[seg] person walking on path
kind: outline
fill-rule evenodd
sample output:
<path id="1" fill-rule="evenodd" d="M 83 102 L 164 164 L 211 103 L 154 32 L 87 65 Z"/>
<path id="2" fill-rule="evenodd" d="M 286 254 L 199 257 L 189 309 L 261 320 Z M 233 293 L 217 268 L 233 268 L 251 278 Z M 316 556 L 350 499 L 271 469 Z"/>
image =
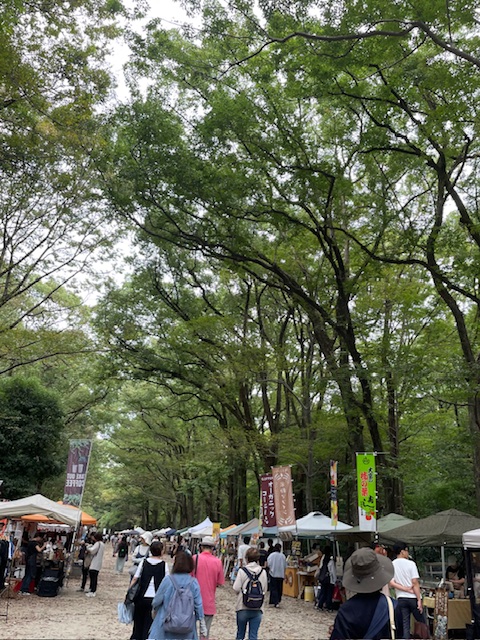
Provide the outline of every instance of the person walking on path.
<path id="1" fill-rule="evenodd" d="M 128 545 L 127 541 L 126 536 L 122 536 L 122 537 L 118 543 L 116 550 L 117 556 L 115 571 L 118 574 L 123 573 L 123 571 L 125 564 L 128 559 Z"/>
<path id="2" fill-rule="evenodd" d="M 267 557 L 267 565 L 269 570 L 270 582 L 270 595 L 269 604 L 278 607 L 281 601 L 283 592 L 283 584 L 285 577 L 287 564 L 285 556 L 281 550 L 281 545 L 278 543 L 274 545 L 274 551 Z"/>
<path id="3" fill-rule="evenodd" d="M 245 565 L 245 555 L 247 551 L 250 547 L 250 543 L 251 537 L 246 535 L 243 539 L 242 544 L 239 545 L 238 550 L 237 557 L 237 561 L 238 567 L 241 567 Z"/>
<path id="4" fill-rule="evenodd" d="M 250 578 L 244 569 L 240 568 L 233 586 L 233 590 L 238 594 L 236 605 L 237 629 L 236 640 L 244 640 L 246 629 L 248 624 L 248 640 L 258 640 L 258 633 L 263 614 L 263 603 L 260 608 L 254 609 L 249 608 L 244 604 L 243 593 L 245 587 Z M 262 586 L 264 595 L 267 590 L 267 578 L 266 571 L 258 564 L 259 556 L 259 550 L 251 546 L 245 554 L 246 568 L 249 572 L 258 578 Z"/>
<path id="5" fill-rule="evenodd" d="M 131 585 L 139 582 L 139 589 L 134 600 L 133 631 L 132 630 L 131 640 L 146 640 L 152 623 L 152 604 L 155 594 L 164 578 L 169 572 L 168 566 L 161 558 L 163 551 L 163 544 L 158 541 L 154 541 L 150 546 L 150 555 L 139 564 Z"/>
<path id="6" fill-rule="evenodd" d="M 213 617 L 216 613 L 215 595 L 217 587 L 225 584 L 225 579 L 221 560 L 213 555 L 216 542 L 212 536 L 205 536 L 200 543 L 201 553 L 193 556 L 194 568 L 193 575 L 197 578 L 200 588 L 207 632 L 206 637 L 209 637 Z"/>
<path id="7" fill-rule="evenodd" d="M 102 567 L 105 548 L 105 545 L 103 541 L 103 537 L 101 533 L 97 531 L 93 537 L 96 542 L 92 545 L 87 545 L 87 551 L 92 557 L 89 570 L 90 586 L 90 590 L 86 594 L 87 597 L 95 597 L 96 595 L 99 573 Z"/>
<path id="8" fill-rule="evenodd" d="M 148 640 L 198 640 L 197 629 L 194 620 L 192 630 L 184 633 L 167 632 L 164 627 L 165 619 L 168 610 L 168 606 L 178 588 L 189 588 L 192 594 L 195 619 L 200 622 L 200 633 L 205 637 L 207 633 L 200 590 L 197 579 L 190 575 L 194 568 L 192 555 L 182 551 L 177 551 L 172 569 L 172 575 L 167 576 L 161 583 L 152 601 L 152 615 L 154 619 L 148 635 Z"/>
<path id="9" fill-rule="evenodd" d="M 90 536 L 90 534 L 88 534 L 85 540 L 80 541 L 79 559 L 82 560 L 82 579 L 81 586 L 76 590 L 80 592 L 85 592 L 86 583 L 89 576 L 89 571 L 92 558 L 91 554 L 88 553 L 87 546 L 89 544 L 94 544 L 94 540 Z"/>
<path id="10" fill-rule="evenodd" d="M 46 547 L 46 543 L 41 535 L 37 534 L 27 543 L 26 550 L 26 571 L 22 582 L 21 589 L 20 588 L 22 595 L 30 596 L 30 588 L 31 582 L 35 579 L 37 571 L 37 560 L 38 554 L 42 552 Z"/>
<path id="11" fill-rule="evenodd" d="M 326 546 L 321 561 L 318 580 L 319 580 L 320 590 L 316 606 L 320 611 L 325 607 L 327 611 L 333 611 L 333 606 L 332 599 L 334 587 L 337 579 L 335 561 L 332 553 L 332 549 L 330 546 Z"/>
<path id="12" fill-rule="evenodd" d="M 132 554 L 132 564 L 129 569 L 129 572 L 132 577 L 134 576 L 137 570 L 138 566 L 144 558 L 148 557 L 150 553 L 150 546 L 152 542 L 153 537 L 151 532 L 147 531 L 140 535 L 139 544 L 135 548 Z"/>
<path id="13" fill-rule="evenodd" d="M 268 553 L 266 549 L 265 548 L 265 544 L 262 540 L 258 545 L 259 549 L 259 555 L 260 553 L 259 564 L 264 568 L 266 568 L 267 564 Z"/>
<path id="14" fill-rule="evenodd" d="M 408 547 L 404 542 L 399 542 L 392 547 L 397 558 L 393 560 L 394 576 L 390 583 L 390 587 L 395 589 L 397 601 L 396 613 L 397 637 L 406 639 L 410 638 L 410 618 L 411 613 L 418 622 L 425 623 L 425 618 L 423 614 L 423 604 L 420 589 L 418 569 L 414 561 L 409 559 Z"/>
<path id="15" fill-rule="evenodd" d="M 371 640 L 378 640 L 392 638 L 392 628 L 394 624 L 393 604 L 390 597 L 385 597 L 381 592 L 382 587 L 390 582 L 394 574 L 393 564 L 387 557 L 375 553 L 373 549 L 367 547 L 355 551 L 346 562 L 342 581 L 346 589 L 355 594 L 339 608 L 329 640 L 346 640 L 354 638 L 367 638 Z"/>

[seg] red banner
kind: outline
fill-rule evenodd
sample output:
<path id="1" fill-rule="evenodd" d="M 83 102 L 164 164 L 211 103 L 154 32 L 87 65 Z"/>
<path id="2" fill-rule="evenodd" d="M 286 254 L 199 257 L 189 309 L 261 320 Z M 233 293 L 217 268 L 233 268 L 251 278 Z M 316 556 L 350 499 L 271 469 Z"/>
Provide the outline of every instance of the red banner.
<path id="1" fill-rule="evenodd" d="M 70 440 L 70 448 L 67 465 L 66 481 L 64 491 L 63 503 L 80 507 L 82 501 L 91 449 L 92 440 Z"/>
<path id="2" fill-rule="evenodd" d="M 272 474 L 265 474 L 260 477 L 261 481 L 261 527 L 267 528 L 276 526 L 276 522 L 275 503 L 273 485 L 273 479 Z"/>
<path id="3" fill-rule="evenodd" d="M 278 527 L 294 525 L 296 521 L 295 515 L 292 484 L 291 477 L 291 470 L 289 466 L 272 468 L 273 483 L 275 502 L 276 522 Z"/>

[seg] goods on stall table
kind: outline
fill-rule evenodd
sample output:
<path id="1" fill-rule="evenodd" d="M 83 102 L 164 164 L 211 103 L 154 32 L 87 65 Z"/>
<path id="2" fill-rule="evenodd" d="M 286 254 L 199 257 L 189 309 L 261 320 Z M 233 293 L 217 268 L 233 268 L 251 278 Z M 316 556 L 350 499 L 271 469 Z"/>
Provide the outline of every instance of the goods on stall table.
<path id="1" fill-rule="evenodd" d="M 434 621 L 434 640 L 447 640 L 448 636 L 447 624 L 448 620 L 448 592 L 444 589 L 437 589 L 435 596 Z"/>

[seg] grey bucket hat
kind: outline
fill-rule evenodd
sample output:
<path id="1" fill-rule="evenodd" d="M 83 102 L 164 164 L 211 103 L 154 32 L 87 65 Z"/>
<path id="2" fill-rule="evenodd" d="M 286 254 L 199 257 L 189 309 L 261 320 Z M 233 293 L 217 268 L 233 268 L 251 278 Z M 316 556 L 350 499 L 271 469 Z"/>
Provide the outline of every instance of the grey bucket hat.
<path id="1" fill-rule="evenodd" d="M 394 574 L 394 568 L 391 560 L 386 557 L 376 553 L 370 548 L 363 548 L 354 552 L 351 557 L 347 560 L 342 581 L 345 588 L 351 591 L 359 593 L 371 593 L 379 590 L 393 578 Z"/>

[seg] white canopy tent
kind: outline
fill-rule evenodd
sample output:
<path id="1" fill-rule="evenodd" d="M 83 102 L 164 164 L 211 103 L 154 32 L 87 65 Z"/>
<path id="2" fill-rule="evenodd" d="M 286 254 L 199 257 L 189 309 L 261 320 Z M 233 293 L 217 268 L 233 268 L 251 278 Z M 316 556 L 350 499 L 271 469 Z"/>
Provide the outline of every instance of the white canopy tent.
<path id="1" fill-rule="evenodd" d="M 480 529 L 476 529 L 463 533 L 462 537 L 462 541 L 464 549 L 480 549 Z"/>
<path id="2" fill-rule="evenodd" d="M 186 533 L 187 533 L 193 537 L 202 537 L 208 535 L 212 535 L 213 529 L 213 523 L 208 516 L 204 521 L 194 526 L 189 528 Z"/>
<path id="3" fill-rule="evenodd" d="M 467 628 L 467 638 L 480 638 L 480 528 L 467 531 L 462 534 L 462 543 L 464 551 L 466 568 L 466 588 L 467 586 L 466 596 L 470 599 L 472 618 L 471 628 Z"/>
<path id="4" fill-rule="evenodd" d="M 40 494 L 35 494 L 21 499 L 0 503 L 0 519 L 5 518 L 20 518 L 23 516 L 34 514 L 41 514 L 60 522 L 72 526 L 76 526 L 80 524 L 81 510 L 74 510 L 67 506 L 58 503 L 47 498 Z"/>
<path id="5" fill-rule="evenodd" d="M 339 531 L 346 531 L 352 528 L 350 525 L 339 521 L 336 526 L 332 526 L 331 517 L 317 511 L 313 511 L 296 521 L 296 525 L 292 525 L 285 527 L 279 527 L 279 531 L 280 535 L 288 533 L 295 536 L 306 538 L 314 538 L 329 535 Z"/>

